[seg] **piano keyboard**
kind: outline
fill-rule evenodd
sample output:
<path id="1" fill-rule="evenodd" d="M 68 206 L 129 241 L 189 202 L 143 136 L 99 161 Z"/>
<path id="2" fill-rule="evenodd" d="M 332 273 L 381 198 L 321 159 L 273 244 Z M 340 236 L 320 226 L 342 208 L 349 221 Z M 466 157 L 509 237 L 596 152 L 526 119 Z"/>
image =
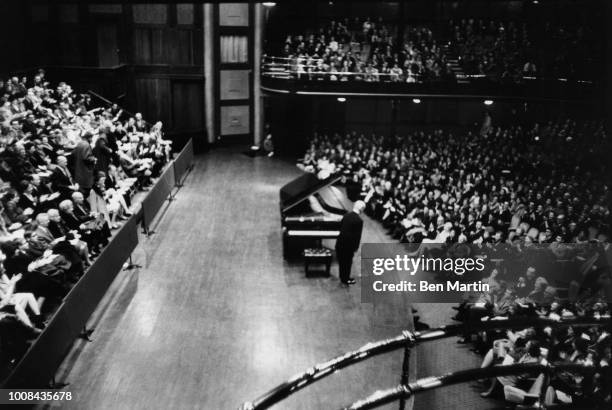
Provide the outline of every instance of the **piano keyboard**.
<path id="1" fill-rule="evenodd" d="M 288 230 L 287 233 L 288 236 L 311 237 L 320 237 L 318 238 L 327 237 L 334 238 L 339 236 L 340 232 L 339 230 Z"/>

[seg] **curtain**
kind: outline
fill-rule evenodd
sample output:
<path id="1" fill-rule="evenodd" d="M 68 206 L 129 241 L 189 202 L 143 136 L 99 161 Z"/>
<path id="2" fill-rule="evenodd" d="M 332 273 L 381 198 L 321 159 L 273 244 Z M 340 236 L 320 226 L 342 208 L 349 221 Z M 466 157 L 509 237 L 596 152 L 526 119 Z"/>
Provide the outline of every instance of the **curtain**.
<path id="1" fill-rule="evenodd" d="M 229 36 L 220 36 L 220 47 L 221 63 L 248 63 L 248 38 L 244 36 L 227 35 Z"/>

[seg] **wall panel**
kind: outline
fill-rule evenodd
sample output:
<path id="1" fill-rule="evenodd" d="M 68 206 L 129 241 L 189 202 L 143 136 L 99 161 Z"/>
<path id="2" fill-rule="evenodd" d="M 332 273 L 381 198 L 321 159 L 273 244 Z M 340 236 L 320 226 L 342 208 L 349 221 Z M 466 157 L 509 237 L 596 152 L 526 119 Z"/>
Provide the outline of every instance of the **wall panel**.
<path id="1" fill-rule="evenodd" d="M 30 10 L 32 22 L 36 23 L 45 22 L 49 21 L 49 7 L 46 5 L 33 5 Z"/>
<path id="2" fill-rule="evenodd" d="M 221 136 L 248 134 L 251 133 L 249 115 L 249 106 L 222 106 L 220 111 L 221 115 Z"/>
<path id="3" fill-rule="evenodd" d="M 248 37 L 239 35 L 224 35 L 220 37 L 220 61 L 222 64 L 229 63 L 248 63 Z"/>
<path id="4" fill-rule="evenodd" d="M 89 7 L 89 11 L 92 13 L 115 14 L 121 14 L 123 10 L 123 8 L 121 4 L 90 4 Z"/>
<path id="5" fill-rule="evenodd" d="M 169 31 L 168 36 L 169 40 L 169 44 L 167 48 L 169 56 L 168 60 L 175 65 L 194 65 L 194 55 L 193 51 L 194 47 L 193 30 L 187 29 L 176 29 Z"/>
<path id="6" fill-rule="evenodd" d="M 83 62 L 80 38 L 80 29 L 77 25 L 73 25 L 61 25 L 59 28 L 59 36 L 62 40 L 58 45 L 59 59 L 58 63 L 62 65 L 83 65 Z"/>
<path id="7" fill-rule="evenodd" d="M 59 7 L 59 23 L 78 23 L 79 20 L 78 7 L 76 4 L 60 4 Z"/>
<path id="8" fill-rule="evenodd" d="M 167 38 L 166 34 L 167 30 L 166 29 L 150 28 L 151 36 L 151 63 L 156 64 L 168 64 L 170 61 L 167 59 L 166 54 L 167 48 L 165 47 Z"/>
<path id="9" fill-rule="evenodd" d="M 377 108 L 378 104 L 376 102 L 372 103 L 372 101 L 361 99 L 349 99 L 346 104 L 346 114 L 347 122 L 367 122 L 371 123 L 375 122 L 376 118 Z"/>
<path id="10" fill-rule="evenodd" d="M 193 4 L 176 4 L 177 10 L 177 24 L 182 25 L 193 25 L 195 20 L 194 17 L 194 13 L 195 9 Z"/>
<path id="11" fill-rule="evenodd" d="M 202 90 L 203 88 L 202 82 L 198 81 L 172 81 L 172 111 L 173 115 L 172 122 L 172 129 L 179 131 L 188 131 L 202 129 L 204 126 L 203 120 L 204 108 L 204 102 Z"/>
<path id="12" fill-rule="evenodd" d="M 136 98 L 138 102 L 138 108 L 142 113 L 145 118 L 151 121 L 155 121 L 159 120 L 168 125 L 170 124 L 170 87 L 169 80 L 165 79 L 149 78 L 139 78 L 135 80 Z"/>
<path id="13" fill-rule="evenodd" d="M 135 4 L 131 7 L 133 8 L 134 23 L 139 24 L 157 24 L 162 25 L 167 23 L 168 6 L 164 4 Z"/>
<path id="14" fill-rule="evenodd" d="M 250 96 L 250 83 L 249 78 L 250 70 L 221 70 L 220 75 L 220 100 L 231 100 L 248 99 Z"/>
<path id="15" fill-rule="evenodd" d="M 147 28 L 135 28 L 133 36 L 133 51 L 134 49 L 133 61 L 138 64 L 149 64 L 152 62 L 151 53 L 151 39 L 150 30 Z"/>
<path id="16" fill-rule="evenodd" d="M 248 26 L 249 22 L 249 5 L 245 3 L 221 3 L 219 6 L 219 26 Z"/>
<path id="17" fill-rule="evenodd" d="M 120 60 L 119 57 L 119 49 L 118 28 L 116 23 L 112 22 L 104 22 L 98 24 L 96 28 L 97 32 L 97 37 L 98 63 L 99 67 L 113 67 L 119 65 Z"/>

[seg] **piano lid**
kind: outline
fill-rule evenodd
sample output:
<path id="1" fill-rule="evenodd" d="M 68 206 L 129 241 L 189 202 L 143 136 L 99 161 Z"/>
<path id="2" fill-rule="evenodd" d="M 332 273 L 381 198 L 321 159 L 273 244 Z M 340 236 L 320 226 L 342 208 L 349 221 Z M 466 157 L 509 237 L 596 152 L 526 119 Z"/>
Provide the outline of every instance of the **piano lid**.
<path id="1" fill-rule="evenodd" d="M 322 180 L 318 179 L 313 173 L 304 173 L 304 174 L 283 186 L 280 191 L 280 201 L 281 213 L 284 213 L 308 198 L 311 195 L 336 182 L 342 178 L 342 174 L 334 174 L 327 178 Z"/>

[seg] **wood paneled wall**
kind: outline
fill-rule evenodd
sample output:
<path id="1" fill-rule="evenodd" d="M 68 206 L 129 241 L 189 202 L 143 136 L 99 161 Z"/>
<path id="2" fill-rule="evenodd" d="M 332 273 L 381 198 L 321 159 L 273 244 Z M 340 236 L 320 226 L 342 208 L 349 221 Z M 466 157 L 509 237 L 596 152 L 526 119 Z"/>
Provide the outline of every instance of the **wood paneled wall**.
<path id="1" fill-rule="evenodd" d="M 50 79 L 71 82 L 78 87 L 91 87 L 111 100 L 118 100 L 131 111 L 140 111 L 146 119 L 152 122 L 161 120 L 170 134 L 193 134 L 197 140 L 206 141 L 204 125 L 203 21 L 202 3 L 160 4 L 58 4 L 54 2 L 9 0 L 0 2 L 3 16 L 13 16 L 12 20 L 3 19 L 0 46 L 9 51 L 10 61 L 0 61 L 0 73 L 7 73 L 24 68 L 47 67 L 50 74 L 59 77 Z"/>
<path id="2" fill-rule="evenodd" d="M 598 103 L 584 104 L 564 102 L 552 103 L 547 101 L 539 102 L 495 101 L 493 105 L 485 106 L 481 99 L 451 98 L 422 98 L 420 103 L 415 103 L 411 98 L 393 99 L 370 97 L 348 97 L 345 102 L 339 102 L 335 96 L 309 96 L 288 94 L 268 96 L 265 110 L 274 138 L 276 150 L 282 154 L 301 156 L 308 147 L 308 142 L 314 132 L 345 132 L 354 131 L 365 134 L 404 135 L 416 129 L 433 128 L 461 128 L 481 125 L 486 111 L 490 113 L 494 126 L 506 126 L 519 124 L 529 128 L 535 121 L 543 122 L 571 117 L 579 121 L 601 118 L 603 114 L 597 107 Z"/>

